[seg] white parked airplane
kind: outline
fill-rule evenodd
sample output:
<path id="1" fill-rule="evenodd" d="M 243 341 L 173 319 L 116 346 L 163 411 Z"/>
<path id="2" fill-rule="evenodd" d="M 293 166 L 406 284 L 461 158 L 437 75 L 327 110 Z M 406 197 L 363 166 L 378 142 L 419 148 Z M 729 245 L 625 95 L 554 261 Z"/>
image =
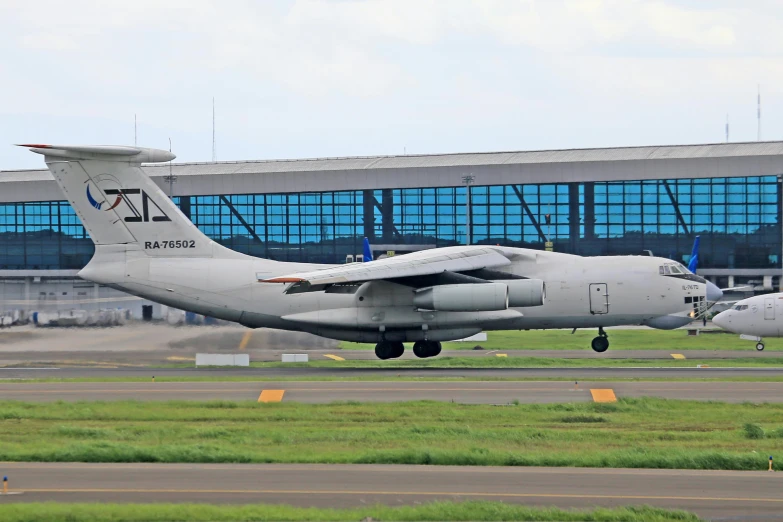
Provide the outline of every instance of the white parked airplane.
<path id="1" fill-rule="evenodd" d="M 728 331 L 740 334 L 742 338 L 757 342 L 756 349 L 761 352 L 765 346 L 762 337 L 783 337 L 783 293 L 771 293 L 752 297 L 738 301 L 730 308 L 716 315 L 712 320 L 714 324 Z"/>
<path id="2" fill-rule="evenodd" d="M 167 151 L 135 147 L 22 145 L 44 156 L 46 163 L 95 243 L 95 255 L 78 276 L 160 303 L 256 328 L 266 327 L 305 332 L 345 341 L 376 342 L 375 354 L 382 359 L 399 357 L 404 351 L 403 342 L 414 342 L 413 351 L 419 358 L 440 354 L 440 341 L 459 339 L 487 330 L 571 328 L 599 328 L 599 334 L 592 342 L 592 348 L 601 353 L 609 347 L 605 326 L 641 324 L 669 330 L 691 322 L 692 311 L 707 301 L 718 301 L 722 292 L 678 263 L 662 258 L 635 256 L 590 257 L 499 246 L 461 246 L 433 249 L 374 261 L 336 266 L 282 262 L 252 257 L 225 248 L 202 234 L 140 168 L 142 162 L 168 162 L 175 156 Z"/>

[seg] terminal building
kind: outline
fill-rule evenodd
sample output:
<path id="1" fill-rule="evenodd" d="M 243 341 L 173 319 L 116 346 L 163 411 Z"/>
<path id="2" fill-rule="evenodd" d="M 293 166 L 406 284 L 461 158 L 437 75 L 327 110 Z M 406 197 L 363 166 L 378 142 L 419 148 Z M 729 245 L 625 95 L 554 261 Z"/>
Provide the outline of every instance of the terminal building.
<path id="1" fill-rule="evenodd" d="M 147 165 L 145 170 L 205 234 L 231 249 L 269 259 L 336 264 L 362 252 L 362 239 L 368 236 L 376 256 L 460 244 L 495 244 L 572 253 L 582 255 L 656 255 L 687 263 L 695 235 L 701 236 L 699 273 L 722 287 L 751 283 L 761 290 L 779 288 L 783 250 L 783 141 L 700 145 L 307 159 Z M 94 246 L 48 170 L 0 171 L 0 307 L 33 309 L 48 306 L 75 306 L 81 303 L 112 303 L 123 298 L 117 292 L 78 280 L 76 274 L 91 258 Z"/>

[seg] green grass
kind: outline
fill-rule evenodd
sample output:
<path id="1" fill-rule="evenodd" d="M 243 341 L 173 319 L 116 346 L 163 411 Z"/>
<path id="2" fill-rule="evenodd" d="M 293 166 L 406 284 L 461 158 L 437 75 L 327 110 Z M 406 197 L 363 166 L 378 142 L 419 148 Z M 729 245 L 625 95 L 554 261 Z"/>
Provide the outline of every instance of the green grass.
<path id="1" fill-rule="evenodd" d="M 235 376 L 206 376 L 195 374 L 191 376 L 157 376 L 155 382 L 320 382 L 337 381 L 364 382 L 369 381 L 430 382 L 499 381 L 522 382 L 557 381 L 573 381 L 574 377 L 555 377 L 551 376 L 521 377 L 466 376 L 444 377 L 431 376 L 423 377 L 408 376 L 403 373 L 390 375 L 298 376 L 253 376 L 249 375 Z M 783 382 L 783 376 L 751 376 L 738 377 L 734 376 L 697 378 L 640 377 L 594 377 L 586 376 L 579 379 L 594 382 Z M 124 377 L 86 377 L 64 378 L 26 378 L 3 379 L 1 383 L 18 384 L 110 382 L 151 382 L 151 377 Z M 153 369 L 149 375 L 155 374 Z"/>
<path id="2" fill-rule="evenodd" d="M 261 504 L 232 506 L 200 504 L 88 504 L 42 503 L 0 505 L 0 520 L 7 522 L 60 522 L 64 520 L 71 522 L 113 522 L 121 520 L 125 522 L 202 521 L 263 521 L 267 520 L 288 521 L 358 521 L 368 517 L 385 521 L 562 521 L 633 522 L 696 521 L 700 520 L 697 516 L 683 511 L 672 511 L 647 506 L 615 508 L 611 509 L 601 508 L 588 511 L 566 510 L 551 508 L 536 508 L 497 502 L 469 501 L 465 502 L 437 502 L 413 506 L 391 507 L 380 505 L 349 509 L 300 508 L 284 505 Z"/>
<path id="3" fill-rule="evenodd" d="M 355 463 L 552 466 L 766 470 L 769 455 L 783 456 L 783 404 L 731 404 L 646 398 L 621 400 L 617 403 L 527 404 L 501 406 L 419 402 L 379 404 L 341 403 L 322 405 L 217 401 L 37 403 L 5 402 L 0 410 L 0 461 L 303 463 Z M 749 423 L 760 427 L 764 435 L 756 439 L 759 430 L 745 428 Z"/>
<path id="4" fill-rule="evenodd" d="M 754 342 L 741 340 L 738 335 L 727 332 L 706 333 L 696 336 L 688 336 L 685 330 L 666 331 L 651 329 L 609 329 L 607 331 L 611 343 L 610 350 L 664 350 L 676 352 L 683 350 L 738 350 L 755 351 Z M 551 330 L 509 331 L 495 331 L 487 332 L 488 340 L 483 342 L 443 342 L 443 348 L 449 350 L 470 349 L 479 344 L 486 350 L 589 350 L 591 341 L 596 335 L 597 329 L 577 330 L 573 335 L 570 330 Z M 783 351 L 783 338 L 765 339 L 766 351 Z M 374 344 L 341 342 L 339 347 L 343 349 L 374 349 Z"/>

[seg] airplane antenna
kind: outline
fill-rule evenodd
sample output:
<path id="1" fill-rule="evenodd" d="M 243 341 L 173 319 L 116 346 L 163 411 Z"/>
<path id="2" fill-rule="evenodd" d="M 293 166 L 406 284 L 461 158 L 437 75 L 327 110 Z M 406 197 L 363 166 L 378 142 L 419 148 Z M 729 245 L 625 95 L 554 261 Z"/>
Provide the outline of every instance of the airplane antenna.
<path id="1" fill-rule="evenodd" d="M 212 160 L 214 163 L 217 159 L 216 148 L 215 125 L 215 99 L 213 96 L 212 105 Z"/>
<path id="2" fill-rule="evenodd" d="M 137 117 L 135 113 L 134 116 L 134 146 L 137 146 Z"/>
<path id="3" fill-rule="evenodd" d="M 761 108 L 760 87 L 760 83 L 757 86 L 757 119 L 758 123 L 757 136 L 757 141 L 761 141 Z"/>

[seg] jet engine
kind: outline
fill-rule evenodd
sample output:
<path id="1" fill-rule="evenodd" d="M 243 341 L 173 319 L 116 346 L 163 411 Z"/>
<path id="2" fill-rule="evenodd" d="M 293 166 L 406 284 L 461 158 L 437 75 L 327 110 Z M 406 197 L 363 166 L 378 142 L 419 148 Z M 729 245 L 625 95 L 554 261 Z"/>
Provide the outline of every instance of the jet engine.
<path id="1" fill-rule="evenodd" d="M 416 306 L 423 309 L 442 311 L 488 311 L 507 310 L 509 303 L 509 290 L 507 285 L 503 283 L 488 283 L 484 284 L 454 284 L 429 287 L 416 290 L 413 301 Z"/>
<path id="2" fill-rule="evenodd" d="M 537 279 L 521 279 L 517 280 L 504 281 L 508 287 L 509 295 L 509 307 L 523 307 L 540 306 L 544 304 L 546 293 L 545 284 L 543 280 Z"/>

